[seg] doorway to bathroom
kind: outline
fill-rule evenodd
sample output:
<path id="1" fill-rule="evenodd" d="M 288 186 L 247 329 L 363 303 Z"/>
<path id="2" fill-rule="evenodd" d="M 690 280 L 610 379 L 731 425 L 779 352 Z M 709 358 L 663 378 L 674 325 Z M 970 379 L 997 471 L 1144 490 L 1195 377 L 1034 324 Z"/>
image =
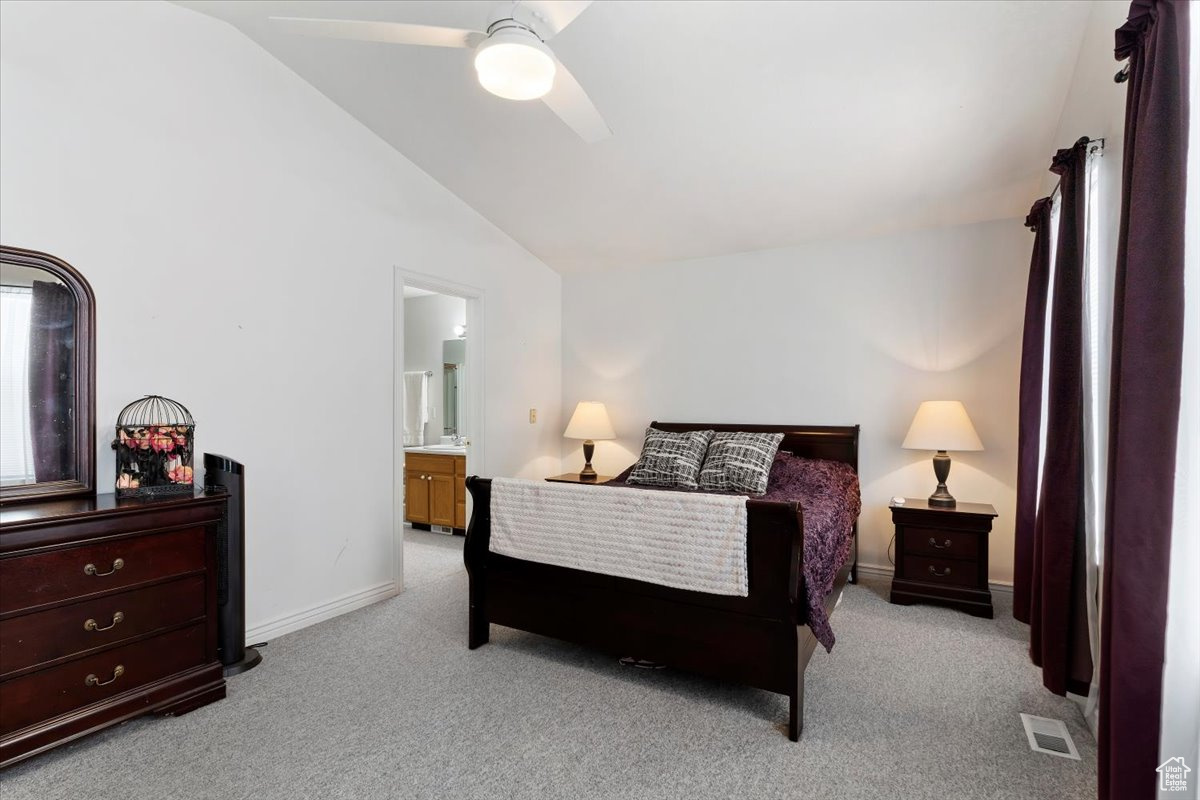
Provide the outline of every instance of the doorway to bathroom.
<path id="1" fill-rule="evenodd" d="M 394 469 L 396 571 L 399 588 L 462 570 L 461 548 L 470 513 L 470 500 L 465 484 L 467 475 L 481 471 L 482 391 L 482 350 L 478 334 L 482 327 L 482 292 L 432 277 L 397 271 L 395 308 Z"/>

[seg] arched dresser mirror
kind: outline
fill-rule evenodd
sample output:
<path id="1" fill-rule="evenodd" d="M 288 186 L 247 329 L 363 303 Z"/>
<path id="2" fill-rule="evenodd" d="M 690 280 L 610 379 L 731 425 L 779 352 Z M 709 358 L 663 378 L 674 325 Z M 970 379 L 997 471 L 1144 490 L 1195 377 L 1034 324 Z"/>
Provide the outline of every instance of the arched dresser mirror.
<path id="1" fill-rule="evenodd" d="M 0 245 L 0 504 L 95 495 L 95 383 L 94 296 L 89 284 L 76 269 L 53 255 Z"/>

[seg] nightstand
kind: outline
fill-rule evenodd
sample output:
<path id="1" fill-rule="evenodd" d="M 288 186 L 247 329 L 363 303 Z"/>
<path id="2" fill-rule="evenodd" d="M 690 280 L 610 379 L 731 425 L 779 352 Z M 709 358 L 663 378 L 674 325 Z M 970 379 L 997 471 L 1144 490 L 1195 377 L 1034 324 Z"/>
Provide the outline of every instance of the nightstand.
<path id="1" fill-rule="evenodd" d="M 890 598 L 891 603 L 907 605 L 924 602 L 954 607 L 976 616 L 993 618 L 993 607 L 988 582 L 988 536 L 997 513 L 992 505 L 960 502 L 953 508 L 931 507 L 925 499 L 907 498 L 903 505 L 890 504 L 895 531 L 895 569 Z"/>
<path id="2" fill-rule="evenodd" d="M 615 476 L 597 475 L 594 480 L 582 480 L 578 472 L 551 476 L 544 479 L 549 482 L 555 482 L 589 484 L 602 484 L 611 480 Z"/>

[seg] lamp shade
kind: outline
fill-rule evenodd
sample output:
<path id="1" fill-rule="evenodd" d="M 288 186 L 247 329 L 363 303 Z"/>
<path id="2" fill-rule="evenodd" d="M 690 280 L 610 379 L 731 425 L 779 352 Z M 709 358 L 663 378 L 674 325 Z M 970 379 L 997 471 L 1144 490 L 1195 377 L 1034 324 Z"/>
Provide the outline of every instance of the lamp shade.
<path id="1" fill-rule="evenodd" d="M 589 401 L 581 401 L 577 406 L 564 433 L 564 438 L 583 439 L 615 439 L 615 433 L 603 402 Z"/>
<path id="2" fill-rule="evenodd" d="M 962 403 L 958 401 L 926 401 L 920 405 L 902 445 L 905 449 L 972 451 L 984 450 L 983 446 Z"/>

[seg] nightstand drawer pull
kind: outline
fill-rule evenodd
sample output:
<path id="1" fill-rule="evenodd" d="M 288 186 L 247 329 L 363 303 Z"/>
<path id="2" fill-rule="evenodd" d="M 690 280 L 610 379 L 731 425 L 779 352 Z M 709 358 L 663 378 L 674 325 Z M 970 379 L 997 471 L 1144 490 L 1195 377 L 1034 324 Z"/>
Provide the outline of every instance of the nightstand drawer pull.
<path id="1" fill-rule="evenodd" d="M 928 568 L 928 572 L 938 577 L 946 577 L 951 575 L 951 567 L 946 567 L 944 571 L 940 572 L 933 566 L 931 564 Z"/>
<path id="2" fill-rule="evenodd" d="M 950 548 L 952 544 L 952 540 L 948 538 L 944 540 L 944 543 L 939 545 L 936 541 L 934 537 L 930 537 L 928 541 L 929 541 L 929 545 L 937 549 L 946 549 Z"/>

